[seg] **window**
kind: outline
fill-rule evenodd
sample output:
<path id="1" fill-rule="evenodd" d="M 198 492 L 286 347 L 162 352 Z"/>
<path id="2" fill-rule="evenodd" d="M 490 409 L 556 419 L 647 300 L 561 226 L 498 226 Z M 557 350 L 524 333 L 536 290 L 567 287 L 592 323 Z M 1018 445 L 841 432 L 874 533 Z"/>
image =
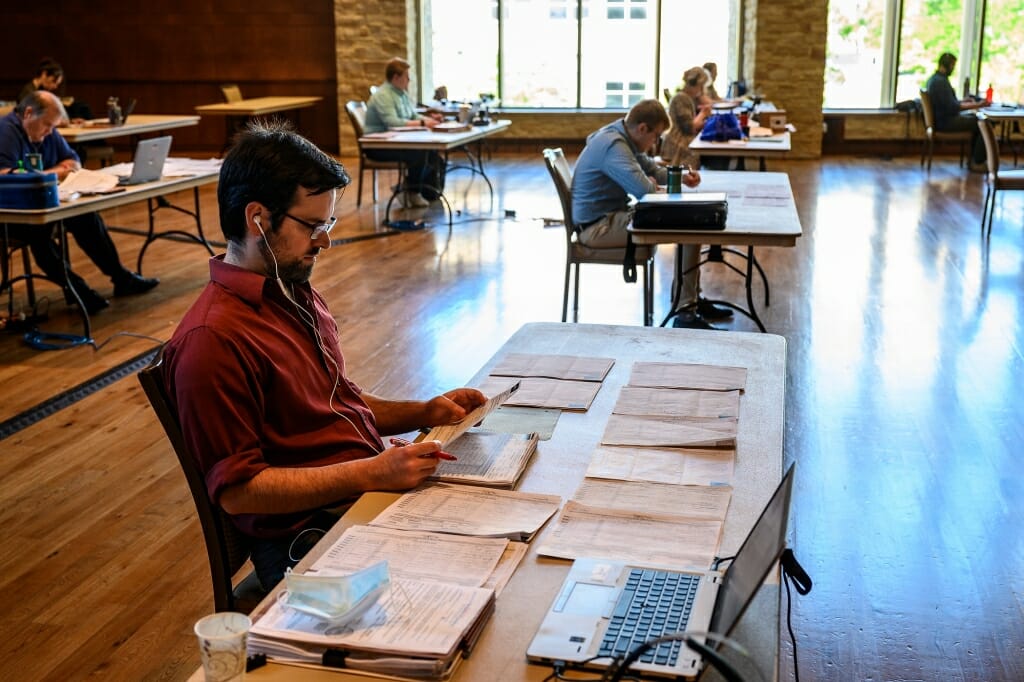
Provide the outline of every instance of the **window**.
<path id="1" fill-rule="evenodd" d="M 915 99 L 931 74 L 935 72 L 939 56 L 946 51 L 958 56 L 958 63 L 951 79 L 959 94 L 967 78 L 972 92 L 981 94 L 991 82 L 997 101 L 1020 102 L 1024 48 L 1024 0 L 830 0 L 823 104 L 827 108 L 885 108 L 903 100 Z"/>
<path id="2" fill-rule="evenodd" d="M 627 108 L 645 98 L 659 97 L 664 88 L 675 90 L 685 69 L 711 61 L 719 64 L 718 90 L 724 94 L 735 73 L 729 74 L 737 36 L 739 0 L 499 0 L 466 2 L 462 0 L 421 0 L 423 21 L 422 92 L 429 93 L 437 86 L 445 84 L 452 99 L 476 98 L 480 92 L 495 92 L 503 107 L 572 108 Z"/>

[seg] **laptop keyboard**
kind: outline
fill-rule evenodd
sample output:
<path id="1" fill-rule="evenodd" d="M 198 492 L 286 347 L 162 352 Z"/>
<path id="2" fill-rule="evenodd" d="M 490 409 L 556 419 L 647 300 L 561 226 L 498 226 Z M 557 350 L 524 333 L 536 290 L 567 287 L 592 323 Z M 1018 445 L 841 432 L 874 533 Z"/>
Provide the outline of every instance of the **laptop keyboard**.
<path id="1" fill-rule="evenodd" d="M 647 641 L 663 635 L 684 631 L 689 618 L 701 575 L 682 574 L 648 569 L 632 569 L 617 603 L 599 650 L 598 656 L 620 657 Z M 675 665 L 683 644 L 681 641 L 665 642 L 647 651 L 639 658 L 641 662 L 668 666 Z"/>

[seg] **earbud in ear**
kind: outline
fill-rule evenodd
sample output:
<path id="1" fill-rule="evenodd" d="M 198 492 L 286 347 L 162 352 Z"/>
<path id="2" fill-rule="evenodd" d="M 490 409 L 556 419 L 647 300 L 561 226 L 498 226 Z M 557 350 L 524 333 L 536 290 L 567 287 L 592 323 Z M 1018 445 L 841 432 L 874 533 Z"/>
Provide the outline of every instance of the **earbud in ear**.
<path id="1" fill-rule="evenodd" d="M 255 216 L 254 216 L 253 220 L 257 226 L 261 227 L 261 219 L 259 215 Z"/>

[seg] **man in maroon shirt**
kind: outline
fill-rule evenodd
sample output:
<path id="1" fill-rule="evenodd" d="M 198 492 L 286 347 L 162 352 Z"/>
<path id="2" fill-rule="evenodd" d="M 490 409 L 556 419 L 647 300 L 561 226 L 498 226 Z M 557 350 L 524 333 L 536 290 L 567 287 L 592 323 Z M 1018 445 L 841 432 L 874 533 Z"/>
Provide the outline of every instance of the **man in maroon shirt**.
<path id="1" fill-rule="evenodd" d="M 210 260 L 211 281 L 187 313 L 165 349 L 165 377 L 190 450 L 198 460 L 211 497 L 253 541 L 253 561 L 262 585 L 269 590 L 312 545 L 318 535 L 307 530 L 325 531 L 337 517 L 328 512 L 367 491 L 412 489 L 435 470 L 440 443 L 432 440 L 403 447 L 384 447 L 381 436 L 457 421 L 486 400 L 476 389 L 460 388 L 425 401 L 394 401 L 367 394 L 347 378 L 336 324 L 322 296 L 307 283 L 321 250 L 329 248 L 338 191 L 350 182 L 343 167 L 283 123 L 253 124 L 238 136 L 221 169 L 218 196 L 221 226 L 227 241 L 227 253 Z"/>

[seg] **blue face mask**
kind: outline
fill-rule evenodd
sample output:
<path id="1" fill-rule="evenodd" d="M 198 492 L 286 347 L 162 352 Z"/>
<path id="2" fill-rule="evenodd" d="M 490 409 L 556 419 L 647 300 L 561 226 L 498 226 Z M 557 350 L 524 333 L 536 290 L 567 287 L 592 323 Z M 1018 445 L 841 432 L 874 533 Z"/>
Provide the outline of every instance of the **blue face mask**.
<path id="1" fill-rule="evenodd" d="M 284 605 L 295 610 L 327 621 L 334 626 L 341 625 L 357 619 L 378 600 L 390 583 L 389 563 L 385 560 L 350 575 L 297 574 L 288 570 L 285 575 L 286 590 L 281 593 L 279 600 Z"/>

